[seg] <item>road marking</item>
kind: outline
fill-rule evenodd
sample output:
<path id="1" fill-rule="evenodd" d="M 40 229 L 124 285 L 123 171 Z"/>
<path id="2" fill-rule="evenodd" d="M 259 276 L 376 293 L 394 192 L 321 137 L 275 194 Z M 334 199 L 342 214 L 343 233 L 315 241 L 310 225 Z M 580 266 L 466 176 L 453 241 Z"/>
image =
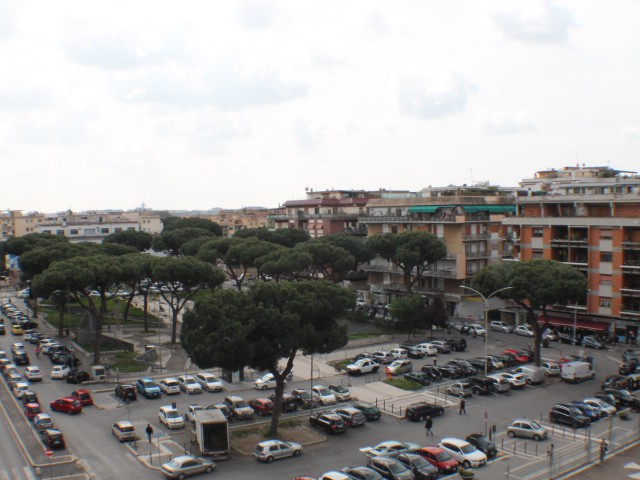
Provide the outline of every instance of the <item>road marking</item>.
<path id="1" fill-rule="evenodd" d="M 640 465 L 639 465 L 635 462 L 631 462 L 624 465 L 625 470 L 626 469 L 640 470 Z M 640 472 L 635 472 L 637 473 L 633 473 L 626 475 L 630 478 L 634 480 L 640 480 Z"/>
<path id="2" fill-rule="evenodd" d="M 32 471 L 30 467 L 26 467 L 26 465 L 23 469 L 28 480 L 36 480 L 36 478 Z"/>
<path id="3" fill-rule="evenodd" d="M 3 480 L 10 480 L 10 478 L 6 470 L 2 470 L 1 472 L 0 470 L 0 479 Z"/>

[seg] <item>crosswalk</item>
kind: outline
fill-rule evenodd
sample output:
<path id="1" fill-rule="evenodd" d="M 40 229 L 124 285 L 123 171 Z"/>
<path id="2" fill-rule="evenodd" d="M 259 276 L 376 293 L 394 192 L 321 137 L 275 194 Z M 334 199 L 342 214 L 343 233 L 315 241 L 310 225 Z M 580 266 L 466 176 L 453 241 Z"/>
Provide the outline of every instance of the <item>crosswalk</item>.
<path id="1" fill-rule="evenodd" d="M 0 480 L 36 480 L 36 476 L 32 471 L 30 467 L 24 466 L 26 467 L 20 468 L 18 467 L 10 469 L 0 470 Z"/>

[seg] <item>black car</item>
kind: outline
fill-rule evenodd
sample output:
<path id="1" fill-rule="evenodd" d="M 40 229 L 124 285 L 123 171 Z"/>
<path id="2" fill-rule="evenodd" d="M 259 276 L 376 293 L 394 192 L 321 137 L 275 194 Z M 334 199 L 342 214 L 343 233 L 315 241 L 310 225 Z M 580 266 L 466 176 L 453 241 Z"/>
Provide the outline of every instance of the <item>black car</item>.
<path id="1" fill-rule="evenodd" d="M 601 385 L 601 389 L 611 388 L 616 389 L 626 389 L 629 385 L 629 381 L 628 377 L 619 375 L 610 375 L 605 378 Z"/>
<path id="2" fill-rule="evenodd" d="M 25 320 L 20 320 L 19 324 L 23 330 L 28 330 L 38 328 L 38 323 L 28 319 Z"/>
<path id="3" fill-rule="evenodd" d="M 640 398 L 633 395 L 628 391 L 623 389 L 619 389 L 605 388 L 602 392 L 612 396 L 618 401 L 618 405 L 624 408 L 629 407 L 633 409 L 640 409 Z"/>
<path id="4" fill-rule="evenodd" d="M 423 372 L 409 372 L 404 375 L 404 379 L 418 383 L 423 386 L 430 385 L 431 381 L 431 377 L 427 374 Z"/>
<path id="5" fill-rule="evenodd" d="M 284 413 L 297 411 L 299 405 L 298 400 L 295 396 L 285 392 L 282 397 L 282 401 L 281 408 Z M 275 404 L 276 399 L 276 395 L 272 394 L 269 398 Z"/>
<path id="6" fill-rule="evenodd" d="M 574 406 L 580 410 L 582 414 L 590 418 L 592 422 L 599 420 L 601 417 L 601 413 L 599 409 L 591 405 L 582 402 L 573 401 L 568 404 Z"/>
<path id="7" fill-rule="evenodd" d="M 405 453 L 397 456 L 396 459 L 410 470 L 412 471 L 414 480 L 432 480 L 438 478 L 439 474 L 438 469 L 420 455 L 413 453 Z"/>
<path id="8" fill-rule="evenodd" d="M 30 364 L 30 360 L 26 352 L 22 351 L 21 351 L 17 353 L 12 353 L 12 359 L 14 364 L 16 365 L 23 366 L 28 365 Z"/>
<path id="9" fill-rule="evenodd" d="M 436 382 L 442 380 L 442 374 L 438 368 L 433 366 L 427 365 L 426 365 L 421 368 L 421 371 L 429 376 L 432 382 Z"/>
<path id="10" fill-rule="evenodd" d="M 562 404 L 557 404 L 549 411 L 549 419 L 551 423 L 558 423 L 567 425 L 573 428 L 585 427 L 591 424 L 590 418 L 582 414 L 580 410 L 574 406 Z"/>
<path id="11" fill-rule="evenodd" d="M 459 351 L 457 352 L 465 351 L 467 347 L 467 343 L 465 339 L 461 338 L 458 339 L 454 338 L 446 338 L 448 339 L 443 340 L 451 345 L 452 352 L 453 351 Z"/>
<path id="12" fill-rule="evenodd" d="M 343 433 L 347 430 L 345 423 L 341 416 L 331 413 L 313 413 L 309 419 L 311 425 L 315 427 L 323 430 L 330 434 Z"/>
<path id="13" fill-rule="evenodd" d="M 416 349 L 415 346 L 413 346 L 401 345 L 401 347 L 405 349 L 407 352 L 407 357 L 411 359 L 420 359 L 425 357 L 426 353 L 420 349 Z"/>
<path id="14" fill-rule="evenodd" d="M 619 410 L 622 406 L 620 400 L 609 394 L 608 393 L 598 392 L 593 395 L 593 397 L 605 402 L 615 407 Z"/>
<path id="15" fill-rule="evenodd" d="M 26 390 L 28 391 L 25 391 L 21 398 L 21 399 L 25 405 L 29 403 L 39 403 L 39 400 L 37 395 L 34 391 L 30 390 Z"/>
<path id="16" fill-rule="evenodd" d="M 66 382 L 74 384 L 82 383 L 90 380 L 90 376 L 88 372 L 74 369 L 70 370 L 66 378 Z"/>
<path id="17" fill-rule="evenodd" d="M 471 384 L 472 388 L 472 392 L 476 395 L 485 395 L 494 392 L 494 379 L 489 378 L 484 376 L 473 376 L 468 378 L 467 377 L 467 382 Z"/>
<path id="18" fill-rule="evenodd" d="M 137 394 L 136 389 L 134 385 L 125 384 L 121 384 L 116 386 L 115 391 L 116 396 L 124 401 L 132 401 L 137 399 Z"/>
<path id="19" fill-rule="evenodd" d="M 578 342 L 574 341 L 573 336 L 565 333 L 559 333 L 558 336 L 558 341 L 563 344 L 574 345 Z"/>
<path id="20" fill-rule="evenodd" d="M 468 361 L 474 366 L 478 372 L 484 372 L 486 367 L 487 372 L 490 372 L 494 370 L 493 366 L 486 357 L 477 357 Z"/>
<path id="21" fill-rule="evenodd" d="M 379 408 L 373 404 L 362 402 L 352 402 L 351 406 L 359 410 L 364 414 L 368 421 L 377 420 L 381 419 L 381 412 Z"/>
<path id="22" fill-rule="evenodd" d="M 374 470 L 368 467 L 362 466 L 357 467 L 347 467 L 340 470 L 351 478 L 358 480 L 379 480 L 382 478 L 380 474 Z"/>
<path id="23" fill-rule="evenodd" d="M 459 365 L 463 371 L 465 376 L 478 374 L 478 370 L 468 361 L 464 359 L 455 359 L 448 363 L 453 363 Z"/>
<path id="24" fill-rule="evenodd" d="M 48 429 L 41 432 L 42 440 L 44 445 L 49 449 L 65 449 L 65 444 L 64 437 L 60 431 L 55 429 Z"/>
<path id="25" fill-rule="evenodd" d="M 500 355 L 495 355 L 503 364 L 505 368 L 516 366 L 518 363 L 514 356 L 512 355 L 508 355 L 502 354 Z"/>
<path id="26" fill-rule="evenodd" d="M 489 459 L 495 458 L 497 456 L 498 452 L 496 445 L 490 441 L 487 437 L 481 434 L 470 434 L 464 439 L 477 449 L 483 452 L 487 457 Z"/>
<path id="27" fill-rule="evenodd" d="M 459 365 L 450 362 L 445 365 L 440 366 L 440 365 L 434 367 L 441 373 L 442 377 L 450 379 L 457 379 L 462 378 L 466 375 L 464 371 Z"/>
<path id="28" fill-rule="evenodd" d="M 428 403 L 426 402 L 418 402 L 410 405 L 406 407 L 405 412 L 405 418 L 412 421 L 423 421 L 429 416 L 433 417 L 440 416 L 444 414 L 444 409 L 442 406 Z"/>

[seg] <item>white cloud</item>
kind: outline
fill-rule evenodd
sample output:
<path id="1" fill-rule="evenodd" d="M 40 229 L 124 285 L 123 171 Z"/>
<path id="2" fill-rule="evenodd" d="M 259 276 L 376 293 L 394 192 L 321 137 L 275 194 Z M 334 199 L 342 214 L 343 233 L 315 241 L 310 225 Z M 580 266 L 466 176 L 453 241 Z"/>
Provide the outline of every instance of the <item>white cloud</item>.
<path id="1" fill-rule="evenodd" d="M 622 133 L 623 136 L 628 139 L 633 140 L 640 140 L 640 126 L 636 125 L 634 126 L 630 126 L 623 128 Z"/>
<path id="2" fill-rule="evenodd" d="M 0 1 L 0 39 L 5 38 L 11 37 L 16 31 L 15 24 L 15 20 L 16 6 L 19 2 Z"/>
<path id="3" fill-rule="evenodd" d="M 366 14 L 364 24 L 365 33 L 370 36 L 375 38 L 380 37 L 388 33 L 389 29 L 386 19 L 383 13 L 379 11 L 375 10 L 376 11 L 371 11 Z"/>
<path id="4" fill-rule="evenodd" d="M 518 2 L 518 10 L 494 14 L 494 21 L 498 28 L 508 36 L 512 38 L 529 42 L 562 44 L 568 41 L 569 29 L 575 24 L 573 16 L 569 11 L 557 6 L 550 0 Z"/>
<path id="5" fill-rule="evenodd" d="M 505 135 L 528 132 L 536 129 L 531 117 L 530 113 L 526 111 L 511 112 L 503 111 L 492 112 L 484 111 L 477 115 L 476 121 L 482 132 L 488 134 L 501 135 Z"/>
<path id="6" fill-rule="evenodd" d="M 308 119 L 300 117 L 296 117 L 292 122 L 292 132 L 297 144 L 306 150 L 314 147 L 318 144 L 322 142 L 323 138 L 321 131 L 322 129 L 314 127 Z"/>
<path id="7" fill-rule="evenodd" d="M 424 118 L 439 118 L 458 113 L 464 111 L 470 96 L 476 92 L 476 86 L 460 74 L 451 74 L 446 79 L 436 82 L 419 75 L 400 77 L 397 92 L 397 96 L 400 107 L 404 113 Z"/>
<path id="8" fill-rule="evenodd" d="M 272 26 L 278 11 L 276 3 L 270 0 L 245 0 L 238 3 L 236 11 L 236 18 L 239 23 L 247 28 L 258 30 L 265 30 Z"/>

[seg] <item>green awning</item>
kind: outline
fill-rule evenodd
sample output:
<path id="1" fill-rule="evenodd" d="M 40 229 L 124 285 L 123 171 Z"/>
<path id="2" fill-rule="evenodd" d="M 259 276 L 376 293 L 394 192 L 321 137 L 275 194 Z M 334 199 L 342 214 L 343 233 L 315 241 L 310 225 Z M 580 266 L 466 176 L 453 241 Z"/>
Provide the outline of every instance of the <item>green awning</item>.
<path id="1" fill-rule="evenodd" d="M 427 205 L 425 206 L 415 206 L 409 207 L 408 212 L 409 213 L 435 213 L 438 209 L 443 208 L 451 208 L 454 206 L 452 205 Z"/>
<path id="2" fill-rule="evenodd" d="M 515 205 L 462 205 L 466 213 L 488 212 L 489 213 L 514 213 L 516 210 Z"/>

